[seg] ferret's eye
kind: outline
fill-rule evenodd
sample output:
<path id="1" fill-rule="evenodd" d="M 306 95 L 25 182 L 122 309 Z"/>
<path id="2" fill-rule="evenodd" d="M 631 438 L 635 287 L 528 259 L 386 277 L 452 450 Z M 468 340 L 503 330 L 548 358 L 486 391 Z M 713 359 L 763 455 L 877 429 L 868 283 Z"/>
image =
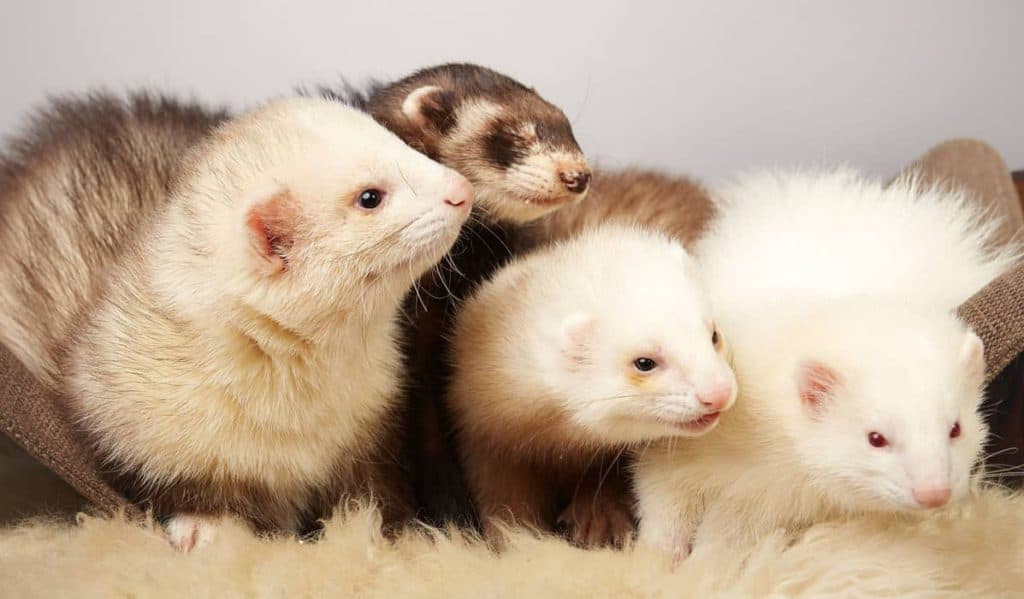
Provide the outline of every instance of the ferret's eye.
<path id="1" fill-rule="evenodd" d="M 361 192 L 358 197 L 356 202 L 359 207 L 368 210 L 373 210 L 380 206 L 384 195 L 382 191 L 375 189 L 368 189 Z"/>
<path id="2" fill-rule="evenodd" d="M 634 360 L 633 364 L 636 369 L 641 372 L 648 372 L 654 370 L 657 366 L 657 362 L 652 359 L 645 357 L 641 357 Z"/>
<path id="3" fill-rule="evenodd" d="M 958 438 L 961 434 L 961 427 L 959 422 L 957 421 L 952 427 L 948 436 L 952 439 Z"/>
<path id="4" fill-rule="evenodd" d="M 717 330 L 717 328 L 715 328 L 712 333 L 711 340 L 712 344 L 716 347 L 718 347 L 720 340 L 720 336 Z"/>
<path id="5" fill-rule="evenodd" d="M 877 448 L 881 448 L 885 447 L 889 445 L 889 443 L 885 436 L 877 432 L 873 431 L 868 434 L 868 441 L 871 446 Z"/>

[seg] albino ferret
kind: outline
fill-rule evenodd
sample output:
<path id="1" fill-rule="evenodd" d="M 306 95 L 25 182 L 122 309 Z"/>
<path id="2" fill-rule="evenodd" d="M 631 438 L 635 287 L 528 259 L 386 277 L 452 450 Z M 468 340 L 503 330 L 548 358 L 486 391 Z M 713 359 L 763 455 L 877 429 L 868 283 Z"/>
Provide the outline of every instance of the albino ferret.
<path id="1" fill-rule="evenodd" d="M 736 383 L 694 262 L 680 245 L 661 234 L 610 224 L 511 262 L 460 308 L 452 338 L 453 373 L 447 400 L 456 426 L 458 447 L 468 484 L 488 536 L 494 536 L 498 522 L 513 522 L 552 531 L 559 516 L 574 525 L 573 538 L 585 545 L 620 540 L 633 529 L 626 488 L 600 488 L 614 459 L 624 451 L 655 439 L 678 439 L 706 434 L 735 400 Z"/>
<path id="2" fill-rule="evenodd" d="M 260 529 L 294 530 L 305 520 L 328 513 L 344 493 L 366 492 L 365 464 L 374 461 L 390 408 L 399 396 L 400 356 L 395 340 L 397 310 L 412 281 L 449 250 L 468 214 L 474 195 L 467 179 L 421 155 L 360 111 L 322 99 L 281 100 L 221 126 L 193 150 L 166 205 L 125 233 L 136 235 L 118 254 L 106 286 L 91 304 L 81 306 L 81 331 L 70 339 L 61 374 L 70 409 L 94 445 L 106 469 L 130 498 L 172 518 L 168 526 L 173 542 L 186 550 L 204 537 L 203 516 L 233 513 L 247 518 Z M 54 193 L 12 196 L 5 210 L 27 222 L 54 213 L 50 233 L 28 248 L 52 273 L 74 268 L 119 233 L 100 201 L 67 206 L 74 198 Z M 90 278 L 71 272 L 35 283 L 40 296 Z M 42 318 L 30 303 L 3 306 L 25 318 Z"/>
<path id="3" fill-rule="evenodd" d="M 960 195 L 920 186 L 912 179 L 899 180 L 887 188 L 846 171 L 817 174 L 769 174 L 753 177 L 725 191 L 719 217 L 696 249 L 721 329 L 729 336 L 740 393 L 736 408 L 724 417 L 717 430 L 696 442 L 659 443 L 640 454 L 635 473 L 642 542 L 660 545 L 678 556 L 716 544 L 743 547 L 776 528 L 795 529 L 827 518 L 866 513 L 895 513 L 938 507 L 965 496 L 986 432 L 978 411 L 983 392 L 984 354 L 980 339 L 955 317 L 952 310 L 1012 263 L 1012 251 L 989 252 L 991 231 Z"/>

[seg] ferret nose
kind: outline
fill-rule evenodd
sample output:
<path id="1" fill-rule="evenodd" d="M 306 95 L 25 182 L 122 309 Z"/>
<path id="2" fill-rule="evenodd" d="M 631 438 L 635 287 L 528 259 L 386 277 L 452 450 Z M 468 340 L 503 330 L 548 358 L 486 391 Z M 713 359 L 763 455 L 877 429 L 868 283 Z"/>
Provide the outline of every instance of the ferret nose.
<path id="1" fill-rule="evenodd" d="M 698 391 L 697 396 L 698 401 L 709 411 L 721 411 L 727 406 L 732 395 L 732 386 L 726 382 L 719 382 Z"/>
<path id="2" fill-rule="evenodd" d="M 558 173 L 559 177 L 565 186 L 567 190 L 573 193 L 583 193 L 587 189 L 591 176 L 589 172 L 585 170 L 571 170 Z"/>
<path id="3" fill-rule="evenodd" d="M 921 507 L 928 508 L 935 508 L 943 506 L 949 501 L 951 494 L 951 489 L 948 487 L 926 487 L 922 488 L 914 488 L 913 495 L 915 499 Z"/>
<path id="4" fill-rule="evenodd" d="M 449 205 L 455 207 L 463 207 L 467 208 L 471 206 L 475 198 L 475 194 L 473 186 L 465 177 L 459 175 L 453 178 L 449 189 L 444 198 L 444 202 Z"/>

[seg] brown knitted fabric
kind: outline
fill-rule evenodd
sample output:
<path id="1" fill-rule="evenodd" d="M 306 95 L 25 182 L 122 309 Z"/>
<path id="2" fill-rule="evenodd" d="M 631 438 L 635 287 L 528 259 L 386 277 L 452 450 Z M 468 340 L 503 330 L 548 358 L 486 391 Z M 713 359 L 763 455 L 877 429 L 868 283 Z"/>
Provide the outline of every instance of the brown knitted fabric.
<path id="1" fill-rule="evenodd" d="M 976 294 L 960 307 L 959 312 L 961 316 L 983 340 L 985 348 L 986 366 L 986 381 L 991 381 L 1013 361 L 1024 349 L 1024 264 L 1020 264 L 994 281 Z"/>
<path id="2" fill-rule="evenodd" d="M 38 460 L 56 473 L 96 506 L 109 511 L 114 511 L 127 506 L 127 501 L 100 477 L 92 453 L 68 421 L 57 396 L 44 388 L 4 346 L 0 345 L 0 429 Z"/>
<path id="3" fill-rule="evenodd" d="M 911 171 L 919 173 L 926 180 L 964 188 L 1001 222 L 996 241 L 1002 244 L 1019 236 L 1021 227 L 1024 223 L 1021 202 L 1010 174 L 1010 170 L 997 151 L 986 143 L 970 139 L 955 139 L 937 145 L 905 169 L 904 173 Z"/>

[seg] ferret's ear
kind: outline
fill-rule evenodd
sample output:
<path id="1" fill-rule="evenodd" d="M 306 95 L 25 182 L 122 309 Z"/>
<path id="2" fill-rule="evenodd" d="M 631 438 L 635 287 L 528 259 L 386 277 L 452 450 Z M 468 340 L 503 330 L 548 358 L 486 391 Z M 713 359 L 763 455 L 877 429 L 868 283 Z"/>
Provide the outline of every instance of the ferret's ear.
<path id="1" fill-rule="evenodd" d="M 409 121 L 421 129 L 432 128 L 441 133 L 448 131 L 454 123 L 454 93 L 434 85 L 428 85 L 417 88 L 408 94 L 404 100 L 401 107 L 403 113 Z"/>
<path id="2" fill-rule="evenodd" d="M 577 312 L 570 315 L 563 320 L 560 326 L 561 350 L 562 356 L 574 365 L 581 365 L 588 360 L 597 322 L 593 316 L 581 312 Z"/>
<path id="3" fill-rule="evenodd" d="M 840 375 L 831 367 L 821 362 L 811 360 L 803 362 L 798 368 L 797 377 L 798 392 L 803 406 L 812 417 L 820 416 L 829 404 L 835 397 L 838 390 L 842 383 Z"/>
<path id="4" fill-rule="evenodd" d="M 969 380 L 979 386 L 983 384 L 986 367 L 983 342 L 973 331 L 968 331 L 965 336 L 960 349 L 959 360 Z"/>
<path id="5" fill-rule="evenodd" d="M 246 214 L 245 223 L 250 245 L 256 253 L 266 274 L 273 275 L 284 271 L 288 266 L 288 256 L 294 245 L 294 233 L 298 214 L 294 199 L 288 189 L 280 189 L 256 198 L 251 202 Z"/>

